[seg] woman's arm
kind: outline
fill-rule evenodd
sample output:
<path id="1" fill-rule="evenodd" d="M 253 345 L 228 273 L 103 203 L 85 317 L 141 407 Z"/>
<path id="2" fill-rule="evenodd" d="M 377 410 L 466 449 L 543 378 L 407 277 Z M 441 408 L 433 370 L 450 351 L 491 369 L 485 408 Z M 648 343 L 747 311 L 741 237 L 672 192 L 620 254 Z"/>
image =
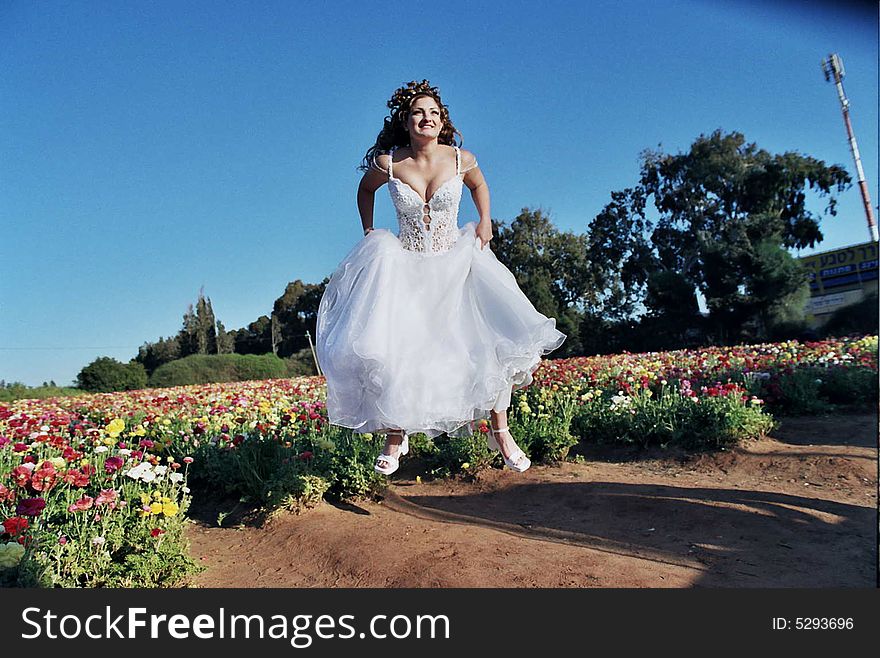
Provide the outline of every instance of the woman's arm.
<path id="1" fill-rule="evenodd" d="M 462 171 L 466 172 L 463 179 L 464 184 L 470 189 L 472 198 L 480 218 L 476 231 L 476 236 L 482 240 L 481 249 L 492 239 L 492 224 L 491 220 L 489 187 L 482 173 L 477 164 L 474 154 L 462 149 Z"/>
<path id="2" fill-rule="evenodd" d="M 375 157 L 374 166 L 367 170 L 361 180 L 357 192 L 357 204 L 365 236 L 374 229 L 373 222 L 375 191 L 388 180 L 387 167 L 388 154 Z"/>

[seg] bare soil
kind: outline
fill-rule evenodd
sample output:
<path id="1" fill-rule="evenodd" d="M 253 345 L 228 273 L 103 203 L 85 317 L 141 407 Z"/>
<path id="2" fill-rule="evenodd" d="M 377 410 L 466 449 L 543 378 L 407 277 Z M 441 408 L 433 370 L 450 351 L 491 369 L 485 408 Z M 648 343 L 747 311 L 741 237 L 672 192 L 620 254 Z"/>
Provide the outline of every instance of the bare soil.
<path id="1" fill-rule="evenodd" d="M 259 525 L 226 521 L 217 527 L 217 501 L 193 509 L 195 521 L 187 528 L 193 554 L 207 569 L 192 580 L 193 587 L 869 587 L 877 586 L 878 415 L 862 414 L 785 418 L 771 435 L 721 452 L 690 455 L 659 450 L 644 452 L 609 446 L 579 447 L 585 462 L 533 467 L 523 474 L 492 468 L 473 478 L 415 482 L 419 464 L 405 462 L 380 499 L 335 505 L 324 503 L 299 515 L 288 512 Z"/>

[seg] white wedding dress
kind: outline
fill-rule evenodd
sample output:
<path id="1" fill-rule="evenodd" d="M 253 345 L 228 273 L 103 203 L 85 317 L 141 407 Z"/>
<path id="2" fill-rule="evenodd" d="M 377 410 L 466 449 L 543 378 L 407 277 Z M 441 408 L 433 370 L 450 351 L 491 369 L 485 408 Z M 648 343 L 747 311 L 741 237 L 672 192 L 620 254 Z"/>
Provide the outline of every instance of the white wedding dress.
<path id="1" fill-rule="evenodd" d="M 497 259 L 488 244 L 481 250 L 475 221 L 459 227 L 457 221 L 463 186 L 460 151 L 456 146 L 456 175 L 443 183 L 426 203 L 408 184 L 394 177 L 390 164 L 388 185 L 399 223 L 398 235 L 379 227 L 360 240 L 338 265 L 324 291 L 317 316 L 316 347 L 318 361 L 327 383 L 326 403 L 329 422 L 362 433 L 401 428 L 412 434 L 464 436 L 473 432 L 472 421 L 489 417 L 490 410 L 505 411 L 511 403 L 511 391 L 529 386 L 542 356 L 558 348 L 568 336 L 556 329 L 556 320 L 540 314 L 519 287 L 512 272 Z"/>

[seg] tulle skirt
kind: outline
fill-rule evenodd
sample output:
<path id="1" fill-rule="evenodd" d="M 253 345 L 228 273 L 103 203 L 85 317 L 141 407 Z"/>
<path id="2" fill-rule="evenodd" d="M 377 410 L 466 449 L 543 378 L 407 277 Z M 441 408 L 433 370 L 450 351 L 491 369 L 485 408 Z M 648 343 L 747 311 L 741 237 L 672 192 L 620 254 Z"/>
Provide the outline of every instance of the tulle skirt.
<path id="1" fill-rule="evenodd" d="M 376 229 L 357 243 L 334 271 L 319 304 L 316 334 L 316 354 L 327 383 L 327 409 L 329 422 L 362 433 L 401 428 L 412 434 L 463 436 L 473 432 L 473 421 L 489 417 L 490 410 L 505 411 L 510 405 L 512 391 L 529 386 L 542 357 L 559 347 L 568 336 L 556 329 L 556 320 L 540 314 L 519 287 L 512 272 L 498 260 L 488 245 L 481 250 L 475 221 L 463 225 L 451 250 L 438 254 L 408 251 L 391 231 Z"/>

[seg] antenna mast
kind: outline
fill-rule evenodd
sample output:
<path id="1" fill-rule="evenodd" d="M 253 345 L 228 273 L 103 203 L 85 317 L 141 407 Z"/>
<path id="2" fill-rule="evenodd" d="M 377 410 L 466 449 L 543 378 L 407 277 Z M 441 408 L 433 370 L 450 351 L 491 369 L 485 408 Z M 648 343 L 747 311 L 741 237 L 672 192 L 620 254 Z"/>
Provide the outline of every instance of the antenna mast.
<path id="1" fill-rule="evenodd" d="M 849 102 L 845 94 L 842 83 L 845 73 L 843 63 L 840 57 L 836 54 L 831 54 L 821 63 L 826 81 L 835 83 L 842 108 L 843 117 L 848 137 L 850 149 L 854 159 L 868 224 L 871 240 L 878 241 L 878 230 L 876 224 L 859 152 L 849 116 Z"/>

